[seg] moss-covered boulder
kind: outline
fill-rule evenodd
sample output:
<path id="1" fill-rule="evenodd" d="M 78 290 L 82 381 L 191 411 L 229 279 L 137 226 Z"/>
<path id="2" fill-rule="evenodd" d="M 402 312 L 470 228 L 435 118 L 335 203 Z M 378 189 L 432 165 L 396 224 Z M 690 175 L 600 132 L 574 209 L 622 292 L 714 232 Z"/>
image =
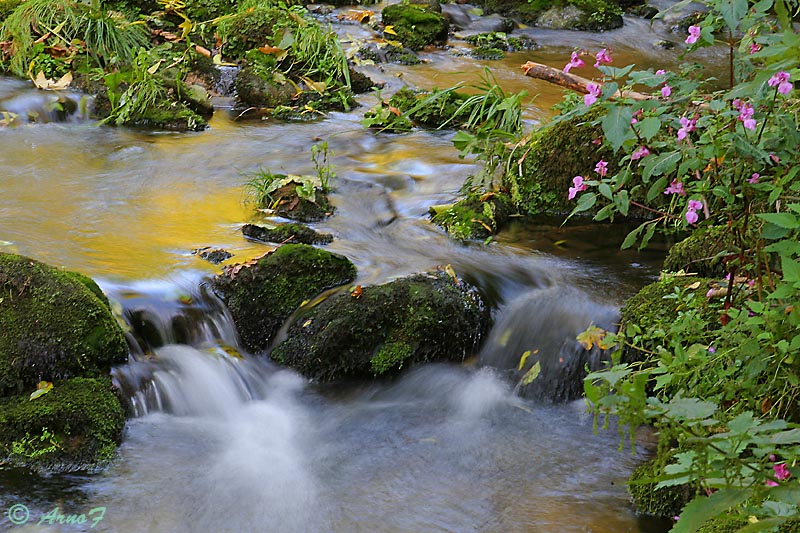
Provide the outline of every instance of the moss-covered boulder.
<path id="1" fill-rule="evenodd" d="M 698 229 L 686 238 L 672 246 L 664 262 L 663 270 L 672 272 L 685 271 L 699 274 L 700 276 L 722 278 L 727 274 L 725 258 L 736 251 L 731 232 L 725 226 L 705 226 Z"/>
<path id="2" fill-rule="evenodd" d="M 460 361 L 474 352 L 489 326 L 490 314 L 476 289 L 463 281 L 458 281 L 444 272 L 437 271 L 396 280 L 379 286 L 357 287 L 330 297 L 299 318 L 288 330 L 288 337 L 270 353 L 276 361 L 293 368 L 309 378 L 325 381 L 356 377 L 388 376 L 419 362 L 438 360 Z"/>
<path id="3" fill-rule="evenodd" d="M 641 0 L 478 0 L 478 4 L 490 12 L 503 14 L 511 16 L 526 23 L 554 29 L 567 29 L 597 31 L 605 31 L 621 27 L 623 23 L 622 15 L 624 10 L 645 3 Z"/>
<path id="4" fill-rule="evenodd" d="M 645 286 L 641 290 L 626 301 L 621 310 L 621 329 L 630 338 L 634 338 L 646 331 L 646 338 L 637 344 L 644 350 L 650 352 L 656 350 L 660 339 L 664 338 L 672 325 L 676 322 L 680 313 L 690 311 L 686 297 L 691 297 L 698 303 L 690 312 L 697 313 L 697 319 L 686 325 L 682 333 L 682 343 L 688 346 L 706 337 L 708 333 L 707 328 L 715 328 L 721 325 L 719 319 L 720 302 L 706 297 L 708 291 L 717 287 L 717 280 L 692 276 L 668 276 L 663 279 Z M 627 348 L 625 352 L 625 361 L 641 361 L 647 357 L 647 353 L 633 348 Z"/>
<path id="5" fill-rule="evenodd" d="M 307 226 L 301 224 L 289 223 L 279 225 L 276 227 L 268 227 L 252 224 L 247 224 L 242 227 L 242 232 L 245 237 L 258 241 L 270 243 L 283 244 L 329 244 L 333 239 L 332 234 L 320 233 Z"/>
<path id="6" fill-rule="evenodd" d="M 596 112 L 590 112 L 585 115 L 547 125 L 533 133 L 525 149 L 520 173 L 517 164 L 505 177 L 505 184 L 514 204 L 522 213 L 532 216 L 544 214 L 561 214 L 571 212 L 576 202 L 568 200 L 568 191 L 575 175 L 593 176 L 596 163 L 601 160 L 608 162 L 608 175 L 616 173 L 614 153 L 602 144 L 603 134 L 601 126 L 593 123 L 597 118 Z M 523 154 L 516 158 L 521 159 Z"/>
<path id="7" fill-rule="evenodd" d="M 123 333 L 99 288 L 87 277 L 55 268 L 26 257 L 10 254 L 0 254 L 0 397 L 34 391 L 39 381 L 56 381 L 78 376 L 93 377 L 107 374 L 112 364 L 126 361 L 128 349 Z"/>
<path id="8" fill-rule="evenodd" d="M 30 401 L 28 394 L 0 398 L 0 458 L 14 465 L 24 466 L 47 471 L 69 471 L 90 468 L 110 459 L 120 441 L 125 419 L 121 404 L 113 392 L 110 378 L 106 376 L 98 378 L 82 378 L 78 377 L 56 382 L 50 392 Z"/>
<path id="9" fill-rule="evenodd" d="M 387 6 L 382 10 L 382 20 L 384 27 L 392 26 L 396 39 L 412 50 L 420 50 L 425 46 L 431 44 L 444 44 L 448 37 L 449 24 L 441 13 L 438 4 L 413 4 L 401 3 Z"/>
<path id="10" fill-rule="evenodd" d="M 515 210 L 508 196 L 500 194 L 484 194 L 470 193 L 468 196 L 454 204 L 442 206 L 432 206 L 429 211 L 433 222 L 441 227 L 453 237 L 460 240 L 483 239 L 497 233 L 499 229 L 505 225 L 510 216 Z"/>
<path id="11" fill-rule="evenodd" d="M 212 286 L 231 312 L 235 324 L 244 344 L 249 350 L 258 351 L 267 348 L 286 318 L 305 301 L 310 299 L 323 291 L 352 281 L 356 275 L 356 268 L 346 257 L 302 244 L 285 244 L 253 264 L 233 266 L 212 280 Z"/>
<path id="12" fill-rule="evenodd" d="M 671 454 L 660 454 L 636 468 L 631 475 L 628 482 L 628 488 L 637 511 L 643 514 L 662 517 L 673 517 L 680 514 L 681 509 L 695 496 L 695 491 L 690 485 L 681 485 L 668 487 L 656 488 L 658 476 L 662 474 L 664 466 L 670 462 Z"/>

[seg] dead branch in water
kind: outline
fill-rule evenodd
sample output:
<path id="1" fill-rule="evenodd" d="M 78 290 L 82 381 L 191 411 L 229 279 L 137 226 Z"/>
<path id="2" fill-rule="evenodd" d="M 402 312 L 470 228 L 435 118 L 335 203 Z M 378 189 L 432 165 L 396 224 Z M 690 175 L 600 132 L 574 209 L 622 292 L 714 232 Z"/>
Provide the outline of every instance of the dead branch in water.
<path id="1" fill-rule="evenodd" d="M 529 61 L 521 66 L 526 76 L 550 82 L 583 94 L 589 94 L 587 85 L 593 81 L 577 75 L 566 73 L 559 69 L 535 62 Z M 655 96 L 632 91 L 620 91 L 618 90 L 609 98 L 616 99 L 623 97 L 639 101 L 648 100 L 655 98 Z"/>

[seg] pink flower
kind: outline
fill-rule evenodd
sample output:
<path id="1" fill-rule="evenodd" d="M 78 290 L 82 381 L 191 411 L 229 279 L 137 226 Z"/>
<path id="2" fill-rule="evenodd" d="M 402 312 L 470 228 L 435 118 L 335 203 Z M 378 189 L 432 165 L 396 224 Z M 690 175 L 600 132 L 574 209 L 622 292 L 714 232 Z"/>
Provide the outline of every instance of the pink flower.
<path id="1" fill-rule="evenodd" d="M 651 154 L 648 148 L 644 146 L 639 146 L 631 155 L 631 159 L 632 161 L 640 159 L 647 156 Z"/>
<path id="2" fill-rule="evenodd" d="M 612 59 L 610 53 L 607 49 L 601 49 L 596 55 L 596 61 L 593 67 L 597 67 L 603 64 L 608 64 L 612 63 Z"/>
<path id="3" fill-rule="evenodd" d="M 664 194 L 677 194 L 683 196 L 687 195 L 683 187 L 683 183 L 677 180 L 673 180 L 667 188 L 665 189 Z"/>
<path id="4" fill-rule="evenodd" d="M 749 52 L 750 54 L 754 54 L 760 51 L 762 47 L 761 46 L 760 44 L 756 43 L 751 43 Z"/>
<path id="5" fill-rule="evenodd" d="M 660 69 L 655 72 L 656 75 L 665 75 L 666 73 L 667 72 L 663 69 Z"/>
<path id="6" fill-rule="evenodd" d="M 696 129 L 696 120 L 692 119 L 688 119 L 685 117 L 681 117 L 680 120 L 681 127 L 678 131 L 677 136 L 678 140 L 682 140 L 686 138 L 688 134 Z"/>
<path id="7" fill-rule="evenodd" d="M 760 174 L 758 173 L 753 173 L 750 178 L 747 179 L 748 183 L 753 184 L 759 183 L 758 182 L 760 178 Z"/>
<path id="8" fill-rule="evenodd" d="M 661 89 L 661 94 L 663 98 L 668 98 L 671 94 L 672 88 L 667 84 L 665 84 Z"/>
<path id="9" fill-rule="evenodd" d="M 787 95 L 793 89 L 793 85 L 790 81 L 790 74 L 784 71 L 780 71 L 773 75 L 768 81 L 768 86 L 777 86 L 777 91 L 783 95 Z"/>
<path id="10" fill-rule="evenodd" d="M 584 101 L 586 106 L 590 106 L 596 102 L 601 93 L 601 89 L 599 84 L 593 82 L 589 82 L 586 87 L 588 93 L 584 97 Z"/>
<path id="11" fill-rule="evenodd" d="M 584 60 L 580 59 L 578 51 L 572 51 L 570 62 L 564 67 L 563 72 L 568 73 L 571 68 L 579 68 L 585 65 Z"/>
<path id="12" fill-rule="evenodd" d="M 689 26 L 688 30 L 689 34 L 685 41 L 687 45 L 688 44 L 693 44 L 699 39 L 701 32 L 701 28 L 698 26 Z"/>
<path id="13" fill-rule="evenodd" d="M 575 186 L 569 188 L 568 201 L 574 199 L 578 192 L 585 191 L 587 187 L 582 176 L 578 175 L 573 178 L 573 185 Z"/>
<path id="14" fill-rule="evenodd" d="M 601 177 L 605 177 L 607 173 L 607 171 L 608 163 L 602 160 L 597 163 L 595 168 L 594 171 L 598 173 Z"/>
<path id="15" fill-rule="evenodd" d="M 688 224 L 695 224 L 699 218 L 696 212 L 696 210 L 703 207 L 703 203 L 699 201 L 695 200 L 689 200 L 687 206 L 687 210 L 685 214 L 685 218 Z"/>
<path id="16" fill-rule="evenodd" d="M 755 130 L 757 124 L 753 117 L 755 111 L 752 105 L 739 99 L 735 99 L 732 104 L 740 113 L 737 119 L 741 121 L 746 129 Z"/>
<path id="17" fill-rule="evenodd" d="M 783 480 L 788 479 L 791 475 L 785 463 L 773 464 L 774 475 L 777 480 Z"/>
<path id="18" fill-rule="evenodd" d="M 769 156 L 772 162 L 776 164 L 777 164 L 780 162 L 780 158 L 775 154 L 770 154 Z"/>

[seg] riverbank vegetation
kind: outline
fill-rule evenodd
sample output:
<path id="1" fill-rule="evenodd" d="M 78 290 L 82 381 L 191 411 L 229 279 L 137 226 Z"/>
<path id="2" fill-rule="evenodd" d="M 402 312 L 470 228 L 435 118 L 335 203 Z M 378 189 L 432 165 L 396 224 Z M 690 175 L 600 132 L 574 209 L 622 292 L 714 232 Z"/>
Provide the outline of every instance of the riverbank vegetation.
<path id="1" fill-rule="evenodd" d="M 589 83 L 582 103 L 555 120 L 561 122 L 600 113 L 592 122 L 600 127 L 611 156 L 594 159 L 595 169 L 575 175 L 566 195 L 574 204 L 572 215 L 591 211 L 598 222 L 626 216 L 635 206 L 646 211 L 646 219 L 624 239 L 623 247 L 645 246 L 657 231 L 701 234 L 714 242 L 701 247 L 694 258 L 678 261 L 692 271 L 696 262 L 709 261 L 705 275 L 724 274 L 714 280 L 702 280 L 684 271 L 664 276 L 642 314 L 629 307 L 618 333 L 606 335 L 602 342 L 616 346 L 613 368 L 588 375 L 585 388 L 588 403 L 601 421 L 613 414 L 632 429 L 642 423 L 653 424 L 660 434 L 659 456 L 668 456 L 648 480 L 658 488 L 691 486 L 693 499 L 679 512 L 673 531 L 697 531 L 723 518 L 728 531 L 794 530 L 799 517 L 800 423 L 800 220 L 797 144 L 800 140 L 796 81 L 800 75 L 800 39 L 792 24 L 798 2 L 765 0 L 759 3 L 707 1 L 708 14 L 689 29 L 685 40 L 692 50 L 707 46 L 727 46 L 731 68 L 725 88 L 716 91 L 696 65 L 678 72 L 634 70 L 632 66 L 620 68 L 598 53 L 602 78 Z M 651 91 L 645 100 L 625 93 L 633 87 Z M 651 313 L 654 305 L 665 307 L 664 313 Z M 580 56 L 569 61 L 579 67 Z"/>

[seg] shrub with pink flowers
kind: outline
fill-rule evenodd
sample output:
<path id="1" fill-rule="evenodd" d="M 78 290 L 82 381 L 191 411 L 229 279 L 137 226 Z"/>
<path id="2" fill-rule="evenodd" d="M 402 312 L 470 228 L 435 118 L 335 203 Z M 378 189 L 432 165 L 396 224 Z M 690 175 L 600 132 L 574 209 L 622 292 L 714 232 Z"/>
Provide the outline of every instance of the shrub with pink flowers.
<path id="1" fill-rule="evenodd" d="M 557 118 L 564 121 L 600 109 L 596 124 L 602 128 L 605 144 L 617 157 L 609 162 L 616 171 L 600 173 L 581 183 L 584 189 L 568 192 L 575 206 L 570 216 L 591 213 L 598 222 L 626 216 L 633 206 L 651 216 L 625 238 L 622 247 L 645 247 L 657 231 L 685 233 L 714 226 L 724 233 L 726 246 L 718 255 L 728 274 L 708 287 L 681 282 L 667 298 L 677 317 L 648 316 L 647 322 L 627 321 L 617 333 L 607 333 L 606 343 L 617 343 L 611 369 L 590 374 L 585 383 L 587 402 L 597 416 L 614 415 L 633 430 L 641 423 L 656 424 L 674 459 L 661 472 L 657 487 L 694 483 L 704 490 L 684 508 L 672 531 L 693 532 L 705 521 L 724 514 L 742 517 L 749 531 L 767 531 L 800 516 L 800 208 L 800 95 L 794 84 L 800 81 L 800 38 L 791 21 L 800 6 L 796 0 L 707 0 L 708 12 L 685 36 L 688 53 L 707 46 L 726 47 L 731 67 L 723 88 L 701 81 L 696 70 L 676 72 L 636 70 L 597 60 L 600 76 L 587 91 L 588 102 Z M 645 363 L 626 363 L 623 355 L 634 348 L 650 355 Z"/>

